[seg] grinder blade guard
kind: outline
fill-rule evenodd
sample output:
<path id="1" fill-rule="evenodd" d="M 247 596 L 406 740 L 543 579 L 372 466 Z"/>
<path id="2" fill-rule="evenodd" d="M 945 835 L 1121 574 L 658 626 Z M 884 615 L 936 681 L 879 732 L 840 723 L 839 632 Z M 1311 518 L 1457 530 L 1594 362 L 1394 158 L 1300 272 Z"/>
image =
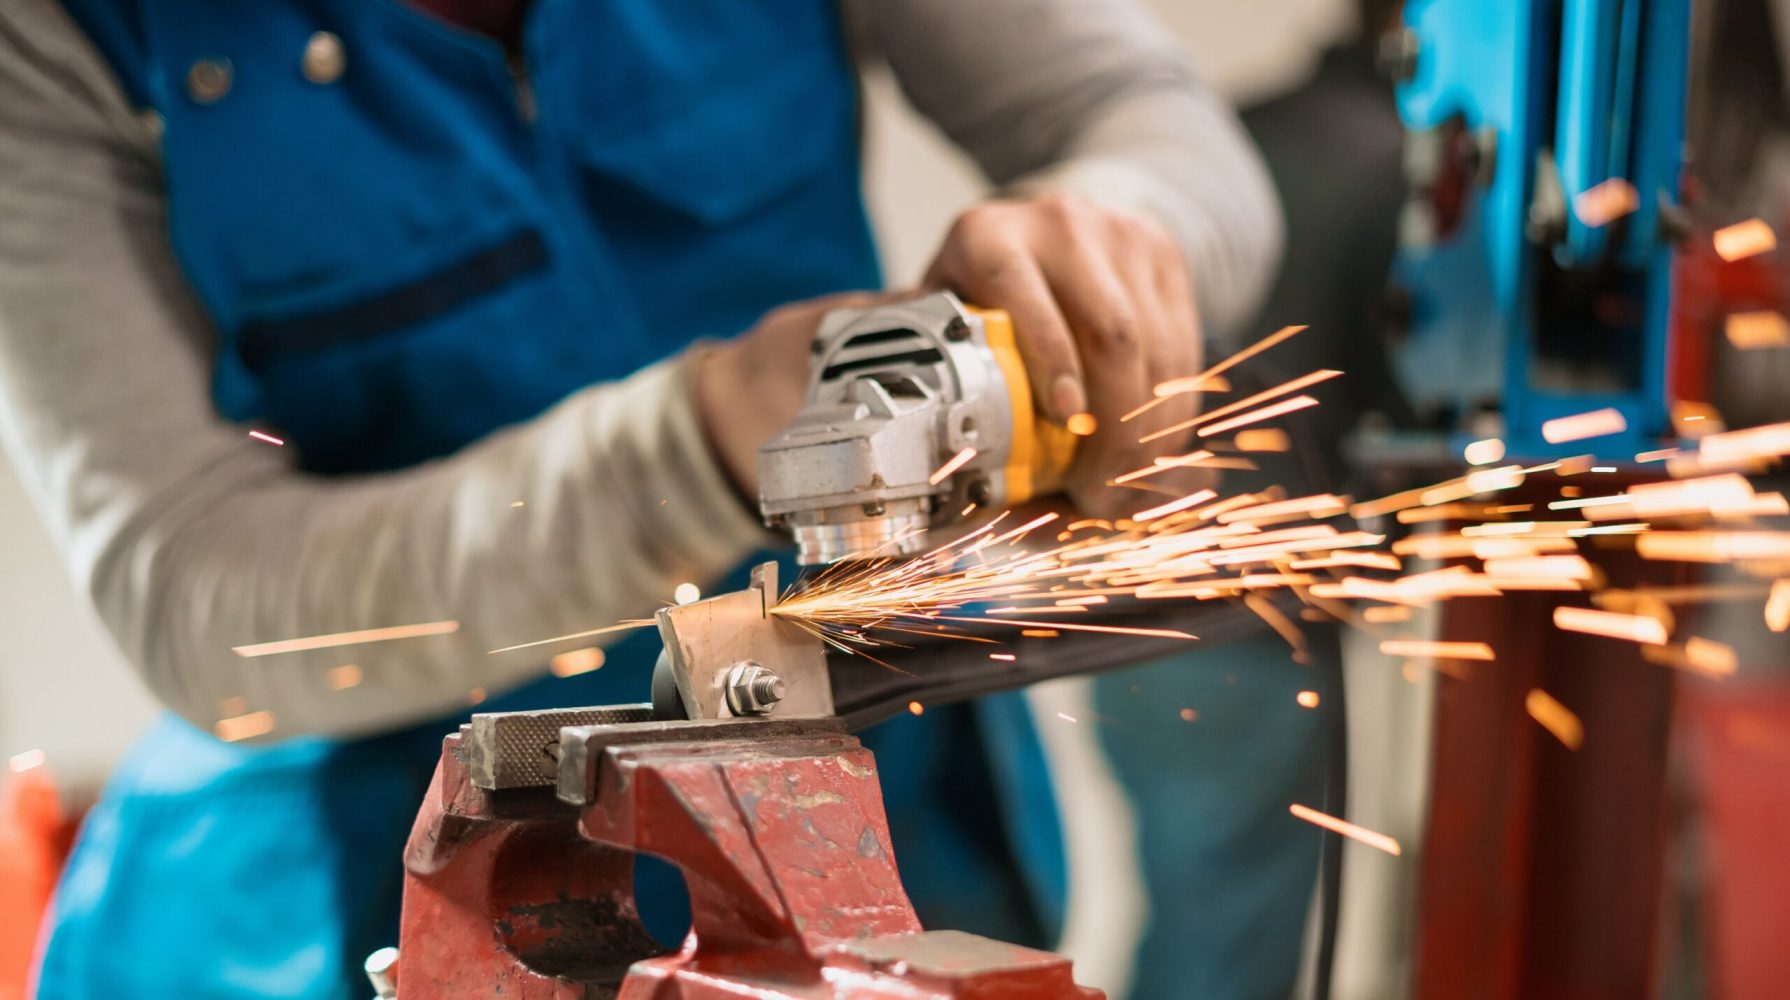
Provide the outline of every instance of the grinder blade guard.
<path id="1" fill-rule="evenodd" d="M 912 555 L 924 545 L 926 529 L 957 518 L 970 503 L 985 508 L 1017 501 L 1009 472 L 1018 415 L 1029 423 L 1031 400 L 1022 375 L 1012 380 L 995 348 L 1003 340 L 1011 351 L 1012 333 L 1005 314 L 969 309 L 948 292 L 910 300 L 829 314 L 818 331 L 807 401 L 791 427 L 764 446 L 759 457 L 761 511 L 767 525 L 791 532 L 802 566 L 877 555 Z M 935 484 L 933 474 L 964 448 L 976 449 L 973 457 Z"/>

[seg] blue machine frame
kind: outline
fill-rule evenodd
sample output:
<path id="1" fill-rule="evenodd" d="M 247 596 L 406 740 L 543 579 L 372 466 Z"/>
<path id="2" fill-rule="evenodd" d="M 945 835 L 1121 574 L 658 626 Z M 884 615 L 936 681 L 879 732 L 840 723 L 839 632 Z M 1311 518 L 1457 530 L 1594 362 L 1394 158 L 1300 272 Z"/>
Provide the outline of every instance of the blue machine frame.
<path id="1" fill-rule="evenodd" d="M 1668 213 L 1679 202 L 1689 41 L 1690 0 L 1406 0 L 1404 18 L 1414 60 L 1397 89 L 1398 111 L 1415 141 L 1447 131 L 1473 136 L 1484 159 L 1458 220 L 1446 234 L 1408 225 L 1393 279 L 1411 295 L 1410 325 L 1395 364 L 1415 405 L 1464 415 L 1491 405 L 1502 411 L 1509 454 L 1523 456 L 1570 455 L 1594 446 L 1608 459 L 1627 458 L 1671 433 L 1667 380 L 1673 253 Z M 1600 343 L 1617 348 L 1595 376 L 1578 379 L 1538 374 L 1547 337 L 1578 336 L 1578 326 L 1597 325 L 1590 310 L 1563 315 L 1543 292 L 1569 274 L 1579 276 L 1575 287 L 1618 291 L 1632 306 L 1618 324 L 1599 330 Z M 1549 445 L 1540 430 L 1548 419 L 1605 407 L 1619 409 L 1629 426 L 1623 435 L 1570 445 Z M 1573 197 L 1611 178 L 1628 180 L 1639 197 L 1633 212 L 1609 226 L 1586 225 L 1571 209 Z"/>

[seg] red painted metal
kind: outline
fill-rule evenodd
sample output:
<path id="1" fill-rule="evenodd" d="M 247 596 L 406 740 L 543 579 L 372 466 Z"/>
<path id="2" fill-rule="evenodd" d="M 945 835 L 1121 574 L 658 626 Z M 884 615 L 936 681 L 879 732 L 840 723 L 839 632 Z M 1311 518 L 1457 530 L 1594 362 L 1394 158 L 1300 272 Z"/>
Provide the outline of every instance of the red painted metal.
<path id="1" fill-rule="evenodd" d="M 1730 314 L 1761 310 L 1790 312 L 1790 276 L 1773 255 L 1768 254 L 1726 262 L 1715 253 L 1712 230 L 1700 227 L 1679 248 L 1674 258 L 1671 318 L 1671 352 L 1668 364 L 1668 396 L 1673 401 L 1712 402 L 1714 361 L 1721 346 L 1725 321 Z M 1779 232 L 1788 231 L 1789 218 L 1775 226 Z"/>
<path id="2" fill-rule="evenodd" d="M 1558 630 L 1551 623 L 1552 608 L 1565 601 L 1548 594 L 1508 594 L 1493 601 L 1452 601 L 1443 611 L 1442 639 L 1488 642 L 1498 653 L 1498 663 L 1468 665 L 1461 677 L 1439 677 L 1429 820 L 1420 864 L 1414 994 L 1421 1000 L 1557 1000 L 1654 995 L 1664 871 L 1667 737 L 1675 679 L 1670 669 L 1646 662 L 1636 645 Z M 1532 687 L 1545 690 L 1579 715 L 1585 727 L 1584 746 L 1571 751 L 1527 715 L 1524 698 Z M 1597 551 L 1591 558 L 1613 578 L 1656 585 L 1682 582 L 1671 569 L 1616 551 Z"/>
<path id="3" fill-rule="evenodd" d="M 594 800 L 582 809 L 563 802 L 548 788 L 486 793 L 471 784 L 457 735 L 446 738 L 440 766 L 410 837 L 400 944 L 401 996 L 406 1000 L 501 996 L 532 1000 L 618 996 L 622 1000 L 706 1000 L 710 998 L 916 1000 L 1100 1000 L 1099 991 L 1074 985 L 1067 958 L 954 932 L 923 932 L 899 882 L 872 755 L 854 738 L 836 734 L 806 734 L 754 740 L 645 742 L 603 746 L 587 763 Z M 641 926 L 631 891 L 632 857 L 640 850 L 679 864 L 690 890 L 694 925 L 680 950 L 663 955 Z"/>

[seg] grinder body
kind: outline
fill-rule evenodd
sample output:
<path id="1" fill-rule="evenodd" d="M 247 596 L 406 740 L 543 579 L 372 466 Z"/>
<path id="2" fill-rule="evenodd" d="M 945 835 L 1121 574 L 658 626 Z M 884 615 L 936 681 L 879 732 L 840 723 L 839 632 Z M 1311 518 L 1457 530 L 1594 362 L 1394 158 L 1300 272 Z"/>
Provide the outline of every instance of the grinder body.
<path id="1" fill-rule="evenodd" d="M 1075 450 L 1073 434 L 1037 414 L 1011 322 L 1005 311 L 969 308 L 949 293 L 828 314 L 817 333 L 806 403 L 790 427 L 760 449 L 760 509 L 766 525 L 790 531 L 803 566 L 854 558 L 911 555 L 925 547 L 927 531 L 962 519 L 974 511 L 1017 504 L 1058 490 Z M 967 448 L 974 455 L 942 477 L 935 474 Z"/>

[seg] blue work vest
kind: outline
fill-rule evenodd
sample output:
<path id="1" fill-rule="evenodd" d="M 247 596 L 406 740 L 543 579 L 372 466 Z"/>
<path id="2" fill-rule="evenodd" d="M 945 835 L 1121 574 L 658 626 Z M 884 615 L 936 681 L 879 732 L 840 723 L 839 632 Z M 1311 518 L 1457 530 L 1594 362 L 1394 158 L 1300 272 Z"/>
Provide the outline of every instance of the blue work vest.
<path id="1" fill-rule="evenodd" d="M 71 12 L 112 65 L 129 99 L 160 116 L 171 245 L 217 331 L 213 402 L 224 416 L 278 428 L 310 473 L 383 472 L 448 454 L 596 382 L 622 377 L 705 336 L 733 336 L 777 304 L 881 283 L 859 190 L 857 91 L 832 0 L 686 3 L 657 0 L 536 0 L 515 61 L 495 41 L 441 23 L 394 0 L 67 0 Z M 40 978 L 42 997 L 360 997 L 367 990 L 356 969 L 369 950 L 395 942 L 403 843 L 446 734 L 463 715 L 357 743 L 299 739 L 261 749 L 222 743 L 172 717 L 157 724 L 122 762 L 86 825 L 59 892 Z M 923 917 L 1001 936 L 1039 938 L 1058 924 L 1064 882 L 1056 817 L 1024 706 L 1012 697 L 906 719 L 872 733 L 903 873 Z M 613 648 L 605 669 L 497 695 L 481 711 L 642 700 L 657 644 L 644 635 Z"/>

